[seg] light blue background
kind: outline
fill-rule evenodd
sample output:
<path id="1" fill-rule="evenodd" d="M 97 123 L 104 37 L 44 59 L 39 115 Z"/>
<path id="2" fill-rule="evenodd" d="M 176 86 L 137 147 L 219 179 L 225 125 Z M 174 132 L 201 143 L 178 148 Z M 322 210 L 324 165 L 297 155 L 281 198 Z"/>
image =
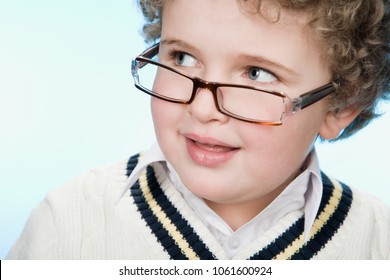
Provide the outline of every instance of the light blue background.
<path id="1" fill-rule="evenodd" d="M 0 0 L 0 227 L 0 259 L 4 258 L 10 247 L 19 235 L 32 208 L 43 199 L 48 191 L 92 168 L 114 163 L 140 150 L 148 148 L 154 140 L 153 128 L 149 111 L 149 98 L 136 91 L 130 74 L 130 60 L 144 49 L 145 44 L 139 34 L 141 19 L 133 0 Z M 389 169 L 390 149 L 390 114 L 388 113 L 363 131 L 349 140 L 333 144 L 321 144 L 317 147 L 323 168 L 329 174 L 378 197 L 390 205 L 390 173 Z M 385 105 L 382 110 L 389 111 L 390 105 Z"/>

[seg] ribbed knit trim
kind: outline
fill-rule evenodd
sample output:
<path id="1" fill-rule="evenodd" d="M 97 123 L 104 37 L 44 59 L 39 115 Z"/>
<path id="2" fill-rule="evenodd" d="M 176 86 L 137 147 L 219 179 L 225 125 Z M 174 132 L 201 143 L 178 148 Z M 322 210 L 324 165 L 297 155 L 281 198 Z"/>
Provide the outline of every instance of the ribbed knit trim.
<path id="1" fill-rule="evenodd" d="M 215 255 L 210 251 L 188 222 L 180 213 L 163 192 L 157 180 L 153 167 L 148 166 L 135 184 L 131 187 L 130 192 L 142 217 L 155 236 L 158 241 L 165 249 L 172 259 L 200 259 L 205 260 L 216 259 Z M 255 260 L 284 259 L 310 259 L 315 255 L 331 240 L 345 220 L 352 203 L 352 192 L 349 187 L 337 181 L 329 179 L 326 175 L 322 174 L 323 188 L 322 200 L 314 223 L 309 235 L 309 239 L 305 244 L 303 235 L 304 227 L 304 216 L 301 217 L 272 242 L 249 258 Z M 137 164 L 139 155 L 135 155 L 129 159 L 127 167 L 127 176 L 129 176 Z"/>
<path id="2" fill-rule="evenodd" d="M 141 175 L 138 181 L 132 186 L 130 191 L 136 205 L 143 218 L 158 240 L 165 249 L 172 259 L 181 260 L 195 259 L 208 260 L 216 259 L 204 243 L 189 224 L 172 204 L 161 189 L 152 167 L 148 166 L 146 170 Z M 134 156 L 129 161 L 126 175 L 130 175 L 131 171 L 136 165 L 138 160 L 138 156 Z"/>
<path id="3" fill-rule="evenodd" d="M 304 220 L 303 216 L 299 219 L 281 235 L 263 249 L 250 258 L 257 260 L 280 259 L 305 260 L 310 259 L 320 251 L 331 239 L 335 235 L 347 216 L 352 203 L 352 192 L 349 187 L 337 181 L 332 180 L 322 173 L 323 191 L 320 207 L 309 236 L 309 240 L 305 243 L 303 242 Z"/>

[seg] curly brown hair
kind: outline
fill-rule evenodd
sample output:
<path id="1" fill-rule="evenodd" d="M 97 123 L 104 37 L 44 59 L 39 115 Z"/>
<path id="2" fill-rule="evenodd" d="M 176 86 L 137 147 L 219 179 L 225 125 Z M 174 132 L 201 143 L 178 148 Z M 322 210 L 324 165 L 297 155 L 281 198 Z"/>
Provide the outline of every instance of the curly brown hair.
<path id="1" fill-rule="evenodd" d="M 341 133 L 337 139 L 347 138 L 365 126 L 372 120 L 380 115 L 376 108 L 379 101 L 390 99 L 390 7 L 389 0 L 278 0 L 271 3 L 276 3 L 282 8 L 291 11 L 308 13 L 312 16 L 310 24 L 324 49 L 324 53 L 330 63 L 330 69 L 333 79 L 342 81 L 335 93 L 328 97 L 329 110 L 336 114 L 345 108 L 361 110 L 361 112 L 353 122 Z M 162 10 L 165 0 L 137 0 L 140 6 L 145 19 L 143 34 L 146 41 L 155 41 L 159 39 L 161 31 Z M 255 4 L 256 12 L 262 15 L 262 3 L 268 0 L 237 0 L 243 8 L 248 1 Z"/>

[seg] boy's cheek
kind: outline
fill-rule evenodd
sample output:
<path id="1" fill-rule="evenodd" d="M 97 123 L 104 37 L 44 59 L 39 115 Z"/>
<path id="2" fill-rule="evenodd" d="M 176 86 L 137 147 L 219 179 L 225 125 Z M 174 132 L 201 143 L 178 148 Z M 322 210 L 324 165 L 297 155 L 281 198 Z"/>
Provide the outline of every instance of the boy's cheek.
<path id="1" fill-rule="evenodd" d="M 151 108 L 152 116 L 158 116 L 163 117 L 165 111 L 165 114 L 167 114 L 172 110 L 169 110 L 170 105 L 171 105 L 169 102 L 159 99 L 155 97 L 151 97 Z"/>
<path id="2" fill-rule="evenodd" d="M 181 104 L 170 103 L 166 101 L 158 99 L 159 98 L 152 97 L 151 102 L 151 110 L 154 127 L 157 139 L 161 145 L 161 141 L 165 136 L 178 129 L 180 121 L 182 119 L 182 115 L 180 111 Z"/>
<path id="3" fill-rule="evenodd" d="M 153 121 L 155 125 L 163 119 L 164 119 L 164 110 L 168 115 L 169 111 L 170 110 L 164 109 L 166 106 L 166 104 L 167 102 L 154 97 L 152 97 L 151 100 L 151 110 Z"/>

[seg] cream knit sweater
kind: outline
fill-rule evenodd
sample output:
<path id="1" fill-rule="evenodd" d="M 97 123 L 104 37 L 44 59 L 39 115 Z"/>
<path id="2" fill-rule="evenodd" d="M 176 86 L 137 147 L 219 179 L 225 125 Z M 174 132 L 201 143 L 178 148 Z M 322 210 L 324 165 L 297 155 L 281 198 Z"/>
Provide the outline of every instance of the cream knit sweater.
<path id="1" fill-rule="evenodd" d="M 136 162 L 136 156 L 128 162 L 125 161 L 109 167 L 94 170 L 49 193 L 46 199 L 34 209 L 20 238 L 8 254 L 7 259 L 139 259 L 206 258 L 227 259 L 226 254 L 221 246 L 196 215 L 170 181 L 163 167 L 158 163 L 151 165 L 127 195 L 118 200 L 131 170 Z M 372 197 L 353 190 L 351 199 L 347 190 L 337 183 L 330 190 L 328 201 L 324 199 L 323 210 L 318 216 L 312 230 L 312 238 L 304 245 L 298 222 L 303 220 L 301 211 L 290 213 L 236 256 L 237 259 L 276 258 L 348 259 L 390 259 L 390 209 Z M 336 219 L 338 208 L 345 209 L 345 217 Z M 333 203 L 339 207 L 332 210 Z"/>

